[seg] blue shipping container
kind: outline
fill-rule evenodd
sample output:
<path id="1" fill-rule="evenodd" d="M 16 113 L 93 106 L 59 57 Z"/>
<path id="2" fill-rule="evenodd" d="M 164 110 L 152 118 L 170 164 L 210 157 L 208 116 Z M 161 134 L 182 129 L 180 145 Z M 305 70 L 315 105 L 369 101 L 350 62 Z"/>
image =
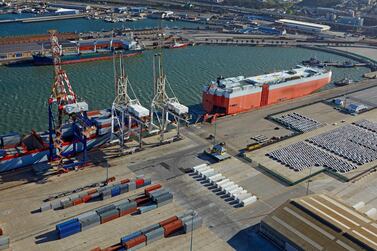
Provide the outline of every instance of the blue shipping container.
<path id="1" fill-rule="evenodd" d="M 121 191 L 119 186 L 116 186 L 112 188 L 111 191 L 111 196 L 113 197 L 119 195 L 120 195 L 120 193 Z"/>
<path id="2" fill-rule="evenodd" d="M 141 231 L 136 231 L 138 232 L 135 232 L 121 238 L 121 243 L 123 244 L 128 241 L 133 239 L 141 235 L 142 234 Z"/>
<path id="3" fill-rule="evenodd" d="M 62 223 L 56 225 L 56 229 L 58 230 L 66 227 L 73 224 L 77 224 L 78 223 L 79 225 L 79 222 L 77 218 L 73 218 L 73 219 L 68 220 Z"/>

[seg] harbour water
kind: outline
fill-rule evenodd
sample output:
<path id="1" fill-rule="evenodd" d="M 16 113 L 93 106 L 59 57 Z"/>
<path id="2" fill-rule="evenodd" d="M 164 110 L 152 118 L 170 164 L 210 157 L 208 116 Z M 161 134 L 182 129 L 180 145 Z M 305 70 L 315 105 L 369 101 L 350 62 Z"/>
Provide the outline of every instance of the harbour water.
<path id="1" fill-rule="evenodd" d="M 338 61 L 345 61 L 345 58 L 332 54 L 299 48 L 254 47 L 238 46 L 196 46 L 183 49 L 163 50 L 163 61 L 169 82 L 175 94 L 184 105 L 194 106 L 200 104 L 202 86 L 220 75 L 225 76 L 236 76 L 240 75 L 249 76 L 287 69 L 294 66 L 302 61 L 314 56 L 321 60 Z M 33 67 L 35 66 L 13 67 L 0 66 L 0 90 L 2 102 L 0 108 L 0 133 L 11 131 L 27 132 L 31 129 L 42 130 L 47 129 L 47 100 L 49 96 L 53 77 L 53 68 L 49 66 Z M 77 95 L 88 102 L 90 109 L 110 108 L 114 95 L 113 66 L 111 61 L 96 61 L 98 62 L 85 63 L 63 66 L 68 74 L 71 83 Z M 152 81 L 152 58 L 157 51 L 146 51 L 143 55 L 126 59 L 126 66 L 129 79 L 136 94 L 144 105 L 148 107 L 153 92 Z M 353 68 L 343 69 L 333 68 L 333 81 L 339 80 L 346 77 L 356 80 L 361 79 L 362 74 L 369 71 L 367 68 Z M 324 88 L 333 88 L 332 83 Z"/>

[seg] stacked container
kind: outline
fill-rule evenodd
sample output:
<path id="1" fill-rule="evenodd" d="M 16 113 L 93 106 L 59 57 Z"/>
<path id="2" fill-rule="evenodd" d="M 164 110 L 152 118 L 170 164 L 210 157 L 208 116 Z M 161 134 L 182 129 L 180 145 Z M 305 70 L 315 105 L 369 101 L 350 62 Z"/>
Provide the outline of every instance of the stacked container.
<path id="1" fill-rule="evenodd" d="M 77 218 L 73 218 L 75 219 L 72 219 L 62 223 L 56 225 L 56 230 L 59 236 L 59 238 L 64 238 L 68 236 L 72 235 L 81 231 L 81 225 Z"/>
<path id="2" fill-rule="evenodd" d="M 87 191 L 83 191 L 79 193 L 75 193 L 71 195 L 60 200 L 54 200 L 56 201 L 42 203 L 40 210 L 42 212 L 52 209 L 66 208 L 88 202 L 93 199 L 99 198 L 103 200 L 123 194 L 141 187 L 147 186 L 151 184 L 151 178 L 138 178 L 134 181 L 130 181 L 130 179 L 124 179 L 119 182 L 114 184 L 96 188 L 91 189 Z"/>

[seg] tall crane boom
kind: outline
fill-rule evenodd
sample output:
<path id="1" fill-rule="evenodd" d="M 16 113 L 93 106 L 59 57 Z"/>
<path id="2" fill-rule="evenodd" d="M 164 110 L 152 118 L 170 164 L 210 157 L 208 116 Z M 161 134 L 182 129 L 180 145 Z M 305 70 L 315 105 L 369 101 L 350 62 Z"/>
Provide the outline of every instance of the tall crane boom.
<path id="1" fill-rule="evenodd" d="M 74 144 L 73 148 L 76 149 L 76 142 L 81 142 L 84 146 L 84 162 L 86 157 L 86 140 L 96 129 L 88 118 L 86 113 L 88 109 L 87 103 L 83 102 L 77 102 L 76 94 L 73 90 L 67 75 L 65 71 L 62 69 L 61 62 L 62 48 L 59 44 L 56 30 L 51 30 L 50 33 L 51 50 L 54 64 L 54 81 L 51 90 L 51 94 L 49 100 L 49 114 L 50 160 L 56 161 L 60 169 L 63 165 L 63 159 L 64 145 L 62 131 L 64 123 L 63 119 L 66 118 L 67 122 L 72 125 L 73 134 L 75 138 L 71 144 Z M 53 104 L 56 104 L 57 108 L 57 121 L 55 121 L 53 113 Z M 79 127 L 77 123 L 81 123 Z M 56 150 L 56 155 L 54 151 L 54 150 Z"/>

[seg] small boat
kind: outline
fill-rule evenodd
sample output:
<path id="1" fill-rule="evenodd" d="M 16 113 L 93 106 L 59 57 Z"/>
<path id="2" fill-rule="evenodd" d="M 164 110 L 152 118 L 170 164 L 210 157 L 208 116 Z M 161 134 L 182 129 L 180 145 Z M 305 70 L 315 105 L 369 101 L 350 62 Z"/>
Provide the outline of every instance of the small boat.
<path id="1" fill-rule="evenodd" d="M 169 47 L 173 49 L 178 48 L 184 48 L 188 46 L 190 44 L 188 43 L 184 43 L 174 42 L 174 44 Z"/>
<path id="2" fill-rule="evenodd" d="M 339 81 L 337 81 L 333 84 L 336 86 L 344 86 L 349 85 L 354 83 L 354 82 L 353 80 L 348 78 L 345 78 Z"/>

